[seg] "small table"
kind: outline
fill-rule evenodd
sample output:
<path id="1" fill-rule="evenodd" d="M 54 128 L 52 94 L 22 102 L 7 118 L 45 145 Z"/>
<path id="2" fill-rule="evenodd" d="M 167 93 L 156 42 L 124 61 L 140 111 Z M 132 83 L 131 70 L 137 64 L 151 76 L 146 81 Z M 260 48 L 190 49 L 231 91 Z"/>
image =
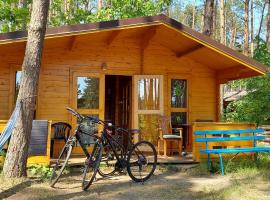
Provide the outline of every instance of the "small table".
<path id="1" fill-rule="evenodd" d="M 183 127 L 183 142 L 184 150 L 187 151 L 188 146 L 189 148 L 190 142 L 190 133 L 189 135 L 191 124 L 181 124 L 179 125 L 182 129 Z"/>

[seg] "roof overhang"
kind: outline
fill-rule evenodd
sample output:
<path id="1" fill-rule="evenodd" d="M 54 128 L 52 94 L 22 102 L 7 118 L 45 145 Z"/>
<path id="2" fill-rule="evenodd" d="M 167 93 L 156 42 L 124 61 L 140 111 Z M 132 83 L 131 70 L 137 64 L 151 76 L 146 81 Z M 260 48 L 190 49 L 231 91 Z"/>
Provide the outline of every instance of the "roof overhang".
<path id="1" fill-rule="evenodd" d="M 229 59 L 236 62 L 237 65 L 222 69 L 217 74 L 220 79 L 220 82 L 226 82 L 231 80 L 259 75 L 263 75 L 268 72 L 268 68 L 264 65 L 210 38 L 184 25 L 179 22 L 164 15 L 156 15 L 158 16 L 153 16 L 133 18 L 93 23 L 64 26 L 52 28 L 48 28 L 46 32 L 46 39 L 52 38 L 63 37 L 108 31 L 116 31 L 134 28 L 139 28 L 149 26 L 162 25 L 167 27 L 167 28 L 176 32 L 187 39 L 196 43 L 197 44 L 188 49 L 183 52 L 176 52 L 176 57 L 186 56 L 200 50 L 202 47 L 206 47 L 211 55 L 220 55 L 224 59 Z M 20 42 L 25 42 L 27 39 L 27 31 L 16 31 L 18 32 L 0 33 L 0 46 L 6 44 Z M 198 54 L 195 58 L 196 59 L 201 59 Z"/>

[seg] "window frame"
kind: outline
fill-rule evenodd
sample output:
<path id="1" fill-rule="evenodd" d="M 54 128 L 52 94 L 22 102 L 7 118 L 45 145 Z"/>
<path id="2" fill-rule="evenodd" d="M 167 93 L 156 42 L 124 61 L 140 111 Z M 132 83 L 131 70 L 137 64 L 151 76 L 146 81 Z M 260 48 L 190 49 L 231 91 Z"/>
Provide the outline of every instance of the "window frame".
<path id="1" fill-rule="evenodd" d="M 185 113 L 186 113 L 186 124 L 188 124 L 190 120 L 190 118 L 191 96 L 190 91 L 191 93 L 191 86 L 190 75 L 182 74 L 177 74 L 175 75 L 168 75 L 168 111 L 170 118 L 172 115 L 170 114 L 175 113 L 180 113 L 178 112 Z M 184 108 L 180 108 L 172 107 L 171 102 L 171 86 L 172 88 L 171 82 L 173 79 L 180 80 L 186 80 L 187 87 L 186 90 L 186 102 L 187 106 Z"/>

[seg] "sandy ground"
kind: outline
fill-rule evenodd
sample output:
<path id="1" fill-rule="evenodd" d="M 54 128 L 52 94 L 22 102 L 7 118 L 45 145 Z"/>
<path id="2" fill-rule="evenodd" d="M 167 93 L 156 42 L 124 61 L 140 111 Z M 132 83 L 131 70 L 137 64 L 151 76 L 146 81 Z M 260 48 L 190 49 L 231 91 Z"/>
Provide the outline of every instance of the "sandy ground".
<path id="1" fill-rule="evenodd" d="M 246 177 L 238 178 L 240 177 L 225 176 L 223 177 L 219 175 L 207 176 L 192 176 L 185 172 L 157 170 L 152 178 L 144 184 L 135 183 L 126 175 L 116 176 L 105 179 L 98 178 L 89 189 L 88 191 L 82 191 L 81 186 L 81 178 L 78 174 L 70 175 L 62 180 L 60 183 L 56 184 L 56 188 L 50 188 L 46 182 L 39 183 L 37 180 L 26 180 L 22 183 L 16 184 L 8 189 L 3 188 L 3 182 L 2 185 L 2 192 L 0 189 L 0 199 L 26 200 L 37 199 L 89 199 L 93 200 L 98 199 L 119 199 L 123 200 L 148 199 L 155 200 L 164 199 L 168 200 L 173 199 L 189 200 L 202 199 L 230 199 L 234 200 L 249 199 L 270 199 L 269 183 L 259 179 L 258 179 L 256 174 Z"/>

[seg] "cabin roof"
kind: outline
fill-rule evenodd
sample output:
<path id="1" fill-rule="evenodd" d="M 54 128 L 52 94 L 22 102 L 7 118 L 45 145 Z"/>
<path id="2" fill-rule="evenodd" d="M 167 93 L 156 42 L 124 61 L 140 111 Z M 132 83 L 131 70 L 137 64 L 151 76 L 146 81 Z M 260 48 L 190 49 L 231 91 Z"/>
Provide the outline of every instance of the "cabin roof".
<path id="1" fill-rule="evenodd" d="M 190 56 L 197 61 L 210 65 L 221 68 L 220 75 L 225 79 L 224 82 L 239 78 L 243 78 L 268 73 L 268 68 L 264 65 L 208 37 L 200 33 L 165 15 L 161 14 L 162 15 L 144 17 L 132 18 L 84 24 L 72 25 L 48 28 L 46 32 L 46 39 L 60 37 L 66 37 L 91 33 L 96 33 L 106 31 L 112 31 L 116 32 L 120 30 L 124 30 L 132 28 L 140 29 L 143 27 L 156 27 L 159 25 L 165 26 L 169 31 L 174 33 L 179 39 L 174 43 L 175 38 L 171 39 L 171 37 L 166 38 L 166 33 L 162 40 L 170 47 L 177 57 L 189 55 Z M 27 38 L 27 31 L 18 31 L 16 32 L 0 33 L 0 47 L 5 44 L 19 42 L 25 42 Z M 152 34 L 157 30 L 153 29 L 154 30 L 148 30 L 148 34 Z M 204 55 L 200 52 L 202 47 L 204 48 Z M 216 63 L 214 59 L 219 59 Z M 189 42 L 189 46 L 185 45 Z M 181 47 L 184 46 L 184 51 Z M 182 42 L 179 43 L 180 38 Z M 236 67 L 238 71 L 235 71 Z M 115 33 L 112 38 L 116 35 Z"/>

